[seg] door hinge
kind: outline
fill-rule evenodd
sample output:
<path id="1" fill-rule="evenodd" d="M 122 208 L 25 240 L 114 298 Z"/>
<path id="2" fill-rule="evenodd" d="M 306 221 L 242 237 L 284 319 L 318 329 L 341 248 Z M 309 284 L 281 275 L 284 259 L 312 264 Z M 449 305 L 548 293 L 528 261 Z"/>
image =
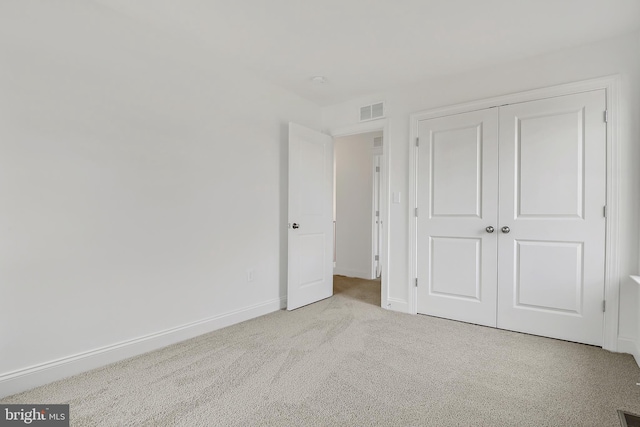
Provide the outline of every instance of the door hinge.
<path id="1" fill-rule="evenodd" d="M 606 310 L 606 302 L 604 299 L 602 302 L 602 311 L 605 312 Z"/>
<path id="2" fill-rule="evenodd" d="M 415 287 L 418 287 L 418 278 L 415 278 Z"/>
<path id="3" fill-rule="evenodd" d="M 415 208 L 415 216 L 418 217 L 418 208 Z"/>
<path id="4" fill-rule="evenodd" d="M 374 258 L 375 261 L 378 261 L 379 259 L 379 255 L 375 255 Z"/>
<path id="5" fill-rule="evenodd" d="M 416 147 L 419 147 L 419 137 L 416 137 Z"/>
<path id="6" fill-rule="evenodd" d="M 604 116 L 604 122 L 607 123 L 608 123 L 608 110 L 605 110 L 603 114 Z"/>
<path id="7" fill-rule="evenodd" d="M 375 167 L 375 172 L 380 172 L 380 167 L 378 166 Z"/>
<path id="8" fill-rule="evenodd" d="M 375 212 L 375 216 L 377 217 L 381 216 L 379 214 L 379 212 L 377 209 Z"/>
<path id="9" fill-rule="evenodd" d="M 604 206 L 603 207 L 603 217 L 605 217 L 606 219 L 607 215 L 607 209 L 606 205 Z"/>

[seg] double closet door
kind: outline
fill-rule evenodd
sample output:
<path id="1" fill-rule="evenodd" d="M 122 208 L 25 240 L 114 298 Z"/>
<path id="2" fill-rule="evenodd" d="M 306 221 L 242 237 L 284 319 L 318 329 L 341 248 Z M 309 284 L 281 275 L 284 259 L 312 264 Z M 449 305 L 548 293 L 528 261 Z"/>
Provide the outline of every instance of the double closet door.
<path id="1" fill-rule="evenodd" d="M 420 313 L 478 324 L 602 346 L 603 320 L 605 246 L 606 154 L 605 91 L 599 90 L 418 121 L 417 179 L 417 271 L 418 275 L 417 308 Z"/>

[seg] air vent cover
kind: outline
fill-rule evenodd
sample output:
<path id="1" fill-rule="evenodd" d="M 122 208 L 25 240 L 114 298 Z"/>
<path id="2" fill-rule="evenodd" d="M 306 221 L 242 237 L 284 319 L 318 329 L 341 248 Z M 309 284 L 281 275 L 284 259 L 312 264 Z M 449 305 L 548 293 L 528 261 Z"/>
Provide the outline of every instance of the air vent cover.
<path id="1" fill-rule="evenodd" d="M 374 137 L 374 147 L 382 147 L 383 139 L 382 137 Z"/>
<path id="2" fill-rule="evenodd" d="M 384 117 L 384 102 L 379 102 L 370 105 L 364 106 L 360 108 L 360 121 L 365 121 L 372 120 Z"/>
<path id="3" fill-rule="evenodd" d="M 371 119 L 371 106 L 369 105 L 370 106 L 365 106 L 360 108 L 360 121 L 372 120 Z"/>

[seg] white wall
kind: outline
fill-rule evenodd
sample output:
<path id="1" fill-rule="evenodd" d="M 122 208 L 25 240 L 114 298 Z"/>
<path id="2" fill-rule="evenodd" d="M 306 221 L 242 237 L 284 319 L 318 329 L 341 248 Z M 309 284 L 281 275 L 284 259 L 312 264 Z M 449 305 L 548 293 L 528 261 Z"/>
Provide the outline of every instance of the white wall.
<path id="1" fill-rule="evenodd" d="M 373 154 L 374 138 L 382 136 L 382 131 L 335 138 L 334 143 L 336 175 L 336 264 L 333 273 L 357 278 L 372 279 L 372 239 L 373 175 Z"/>
<path id="2" fill-rule="evenodd" d="M 381 100 L 385 101 L 386 114 L 389 120 L 390 193 L 401 193 L 401 203 L 391 203 L 389 300 L 391 309 L 407 312 L 411 284 L 408 272 L 408 193 L 409 183 L 409 115 L 414 112 L 491 97 L 619 73 L 621 80 L 620 91 L 619 138 L 621 150 L 620 275 L 620 304 L 619 347 L 626 352 L 640 343 L 640 327 L 637 315 L 639 308 L 638 289 L 628 278 L 629 274 L 638 272 L 639 252 L 639 219 L 640 169 L 637 164 L 640 159 L 640 50 L 640 33 L 603 41 L 595 44 L 489 68 L 423 82 L 410 88 L 392 90 L 323 109 L 323 126 L 328 130 L 357 123 L 358 106 Z"/>
<path id="3" fill-rule="evenodd" d="M 229 60 L 192 41 L 155 31 L 140 31 L 138 25 L 91 2 L 7 1 L 0 3 L 0 325 L 0 396 L 132 353 L 121 349 L 131 347 L 136 352 L 278 308 L 286 291 L 286 253 L 287 121 L 319 128 L 321 109 L 232 66 Z M 426 82 L 403 90 L 395 90 L 324 109 L 323 122 L 326 129 L 357 123 L 357 106 L 385 99 L 390 132 L 391 192 L 402 192 L 401 204 L 391 204 L 389 297 L 392 309 L 405 310 L 409 287 L 407 252 L 409 114 L 420 110 L 615 73 L 621 74 L 622 213 L 620 338 L 637 346 L 640 341 L 638 288 L 625 277 L 638 271 L 639 254 L 640 124 L 640 35 L 634 35 L 493 68 Z M 246 269 L 255 269 L 255 281 L 246 282 Z M 94 357 L 94 362 L 80 363 L 84 356 Z M 137 338 L 149 338 L 146 348 Z"/>
<path id="4" fill-rule="evenodd" d="M 138 24 L 89 2 L 37 2 L 13 1 L 0 4 L 0 322 L 0 396 L 86 368 L 280 308 L 286 292 L 287 121 L 320 128 L 320 108 L 229 65 L 227 60 L 202 46 L 159 31 L 139 30 Z M 247 282 L 248 268 L 255 269 L 255 280 Z M 152 339 L 145 344 L 127 342 L 142 337 Z M 96 356 L 95 362 L 77 360 L 73 357 Z M 189 324 L 194 328 L 171 330 Z"/>

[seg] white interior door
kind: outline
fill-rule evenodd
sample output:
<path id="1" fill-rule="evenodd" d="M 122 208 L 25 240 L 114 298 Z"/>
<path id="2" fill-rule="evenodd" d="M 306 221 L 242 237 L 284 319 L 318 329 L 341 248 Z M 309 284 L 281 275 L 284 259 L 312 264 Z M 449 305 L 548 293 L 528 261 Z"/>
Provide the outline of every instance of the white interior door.
<path id="1" fill-rule="evenodd" d="M 589 92 L 508 105 L 497 108 L 427 120 L 418 121 L 419 146 L 417 157 L 417 246 L 418 312 L 463 321 L 595 345 L 603 345 L 603 320 L 605 247 L 606 157 L 605 90 Z M 487 225 L 496 228 L 493 233 L 485 232 Z"/>
<path id="2" fill-rule="evenodd" d="M 331 296 L 333 292 L 333 139 L 329 136 L 293 123 L 289 123 L 289 176 L 288 249 L 288 276 L 287 309 L 292 310 Z"/>
<path id="3" fill-rule="evenodd" d="M 373 236 L 372 240 L 373 246 L 372 250 L 374 259 L 373 264 L 372 278 L 378 278 L 381 274 L 381 264 L 382 230 L 381 203 L 381 180 L 382 154 L 374 154 L 373 159 L 373 222 Z"/>
<path id="4" fill-rule="evenodd" d="M 497 198 L 498 184 L 497 145 L 497 109 L 488 109 L 479 111 L 432 119 L 418 122 L 417 189 L 418 210 L 417 215 L 417 242 L 418 312 L 426 314 L 496 327 L 497 258 L 497 233 L 489 228 L 497 225 Z"/>
<path id="5" fill-rule="evenodd" d="M 603 90 L 500 107 L 500 117 L 499 274 L 498 327 L 602 346 L 603 328 L 605 221 L 603 210 L 606 200 L 606 127 L 603 114 L 606 108 L 605 94 Z M 502 232 L 502 227 L 508 227 L 509 233 Z"/>

